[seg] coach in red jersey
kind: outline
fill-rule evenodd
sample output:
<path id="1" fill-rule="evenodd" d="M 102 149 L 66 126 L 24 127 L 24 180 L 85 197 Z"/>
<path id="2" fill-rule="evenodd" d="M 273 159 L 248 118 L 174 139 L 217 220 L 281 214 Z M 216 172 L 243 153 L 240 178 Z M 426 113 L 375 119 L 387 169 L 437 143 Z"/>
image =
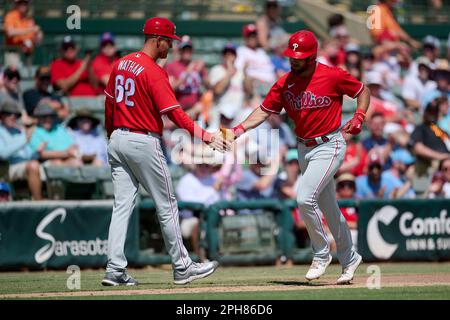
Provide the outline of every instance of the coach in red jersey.
<path id="1" fill-rule="evenodd" d="M 199 138 L 214 149 L 222 151 L 229 149 L 229 143 L 223 139 L 221 133 L 212 134 L 205 131 L 194 123 L 181 108 L 169 83 L 167 73 L 156 63 L 159 58 L 166 58 L 173 41 L 179 39 L 175 34 L 175 26 L 169 19 L 156 17 L 147 20 L 144 26 L 145 42 L 143 49 L 125 56 L 115 63 L 105 90 L 105 126 L 109 137 L 108 152 L 114 187 L 114 203 L 108 241 L 108 263 L 102 285 L 136 285 L 137 281 L 126 273 L 127 261 L 124 252 L 124 247 L 129 219 L 134 207 L 140 183 L 153 198 L 167 251 L 172 258 L 174 284 L 185 284 L 197 279 L 203 278 L 213 273 L 218 266 L 218 262 L 198 263 L 193 262 L 183 244 L 179 223 L 178 207 L 167 164 L 161 148 L 161 135 L 163 127 L 162 114 L 167 115 L 176 125 L 189 131 L 191 135 Z"/>
<path id="2" fill-rule="evenodd" d="M 361 132 L 370 98 L 369 90 L 359 81 L 341 68 L 327 66 L 316 62 L 318 44 L 314 33 L 302 29 L 291 36 L 288 47 L 283 54 L 290 59 L 291 71 L 282 77 L 273 85 L 262 104 L 241 124 L 225 133 L 229 140 L 234 139 L 246 131 L 256 127 L 267 119 L 271 113 L 279 114 L 283 109 L 294 122 L 298 143 L 299 162 L 302 174 L 300 179 L 297 200 L 300 212 L 303 216 L 311 240 L 314 256 L 312 264 L 305 277 L 308 280 L 317 279 L 325 273 L 326 268 L 331 262 L 330 247 L 322 222 L 323 214 L 336 242 L 338 259 L 344 270 L 336 282 L 339 284 L 349 283 L 362 259 L 353 246 L 350 231 L 337 203 L 334 176 L 344 160 L 346 145 L 341 130 L 343 95 L 357 98 L 357 109 L 352 119 L 343 126 L 342 130 L 355 135 Z"/>

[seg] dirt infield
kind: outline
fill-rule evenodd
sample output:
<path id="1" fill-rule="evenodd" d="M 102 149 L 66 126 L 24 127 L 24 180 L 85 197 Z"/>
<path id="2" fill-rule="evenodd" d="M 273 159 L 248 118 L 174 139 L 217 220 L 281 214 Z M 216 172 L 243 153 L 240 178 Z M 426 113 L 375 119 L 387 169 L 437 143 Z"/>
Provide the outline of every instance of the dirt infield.
<path id="1" fill-rule="evenodd" d="M 258 292 L 304 290 L 335 288 L 366 288 L 368 277 L 363 277 L 359 276 L 351 285 L 343 286 L 334 284 L 331 279 L 327 279 L 316 281 L 310 283 L 301 281 L 288 280 L 284 281 L 275 281 L 269 282 L 269 285 L 255 285 L 247 286 L 243 285 L 229 286 L 217 286 L 217 285 L 198 287 L 185 287 L 161 289 L 131 289 L 115 290 L 82 291 L 62 292 L 38 293 L 4 294 L 0 294 L 0 299 L 14 299 L 68 297 L 91 297 L 137 295 L 179 294 L 211 293 L 222 292 L 228 293 L 233 292 Z M 389 275 L 381 276 L 381 287 L 406 287 L 450 285 L 450 274 L 441 273 L 439 274 Z"/>

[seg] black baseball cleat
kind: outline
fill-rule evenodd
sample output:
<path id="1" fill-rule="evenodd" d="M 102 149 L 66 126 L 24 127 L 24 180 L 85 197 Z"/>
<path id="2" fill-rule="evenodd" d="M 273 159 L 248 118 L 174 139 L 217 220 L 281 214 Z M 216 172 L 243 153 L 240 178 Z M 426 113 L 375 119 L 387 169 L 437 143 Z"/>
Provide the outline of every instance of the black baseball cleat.
<path id="1" fill-rule="evenodd" d="M 102 283 L 103 286 L 116 286 L 120 285 L 133 286 L 138 285 L 138 281 L 136 280 L 125 272 L 122 273 L 117 275 L 112 272 L 107 272 L 104 277 L 101 283 Z"/>

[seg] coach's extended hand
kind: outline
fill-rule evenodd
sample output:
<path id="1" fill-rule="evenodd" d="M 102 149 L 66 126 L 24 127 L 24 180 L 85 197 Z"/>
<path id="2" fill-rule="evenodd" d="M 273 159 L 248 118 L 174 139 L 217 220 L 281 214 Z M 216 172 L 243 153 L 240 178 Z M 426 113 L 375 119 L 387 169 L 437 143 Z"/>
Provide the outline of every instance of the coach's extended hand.
<path id="1" fill-rule="evenodd" d="M 221 131 L 218 131 L 213 134 L 212 134 L 210 142 L 207 144 L 214 150 L 216 150 L 223 153 L 231 149 L 231 142 L 225 139 L 225 137 L 223 136 Z"/>

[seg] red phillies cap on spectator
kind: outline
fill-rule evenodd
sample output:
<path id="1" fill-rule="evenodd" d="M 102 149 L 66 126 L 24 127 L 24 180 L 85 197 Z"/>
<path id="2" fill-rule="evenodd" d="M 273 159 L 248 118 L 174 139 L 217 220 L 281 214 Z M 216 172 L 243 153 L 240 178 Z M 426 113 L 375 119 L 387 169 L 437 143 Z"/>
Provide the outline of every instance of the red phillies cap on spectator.
<path id="1" fill-rule="evenodd" d="M 243 27 L 243 36 L 246 37 L 247 37 L 252 34 L 256 34 L 257 33 L 257 29 L 255 24 L 248 24 Z"/>
<path id="2" fill-rule="evenodd" d="M 176 26 L 173 22 L 166 18 L 158 17 L 154 17 L 156 18 L 151 18 L 146 21 L 143 30 L 144 34 L 149 35 L 154 35 L 166 37 L 174 39 L 180 41 L 181 39 L 175 35 L 176 30 Z"/>
<path id="3" fill-rule="evenodd" d="M 305 59 L 311 56 L 317 56 L 318 44 L 317 40 L 315 36 L 312 32 L 305 30 L 300 30 L 295 33 L 290 37 L 289 42 L 288 48 L 284 50 L 284 55 L 290 58 L 297 59 Z"/>

